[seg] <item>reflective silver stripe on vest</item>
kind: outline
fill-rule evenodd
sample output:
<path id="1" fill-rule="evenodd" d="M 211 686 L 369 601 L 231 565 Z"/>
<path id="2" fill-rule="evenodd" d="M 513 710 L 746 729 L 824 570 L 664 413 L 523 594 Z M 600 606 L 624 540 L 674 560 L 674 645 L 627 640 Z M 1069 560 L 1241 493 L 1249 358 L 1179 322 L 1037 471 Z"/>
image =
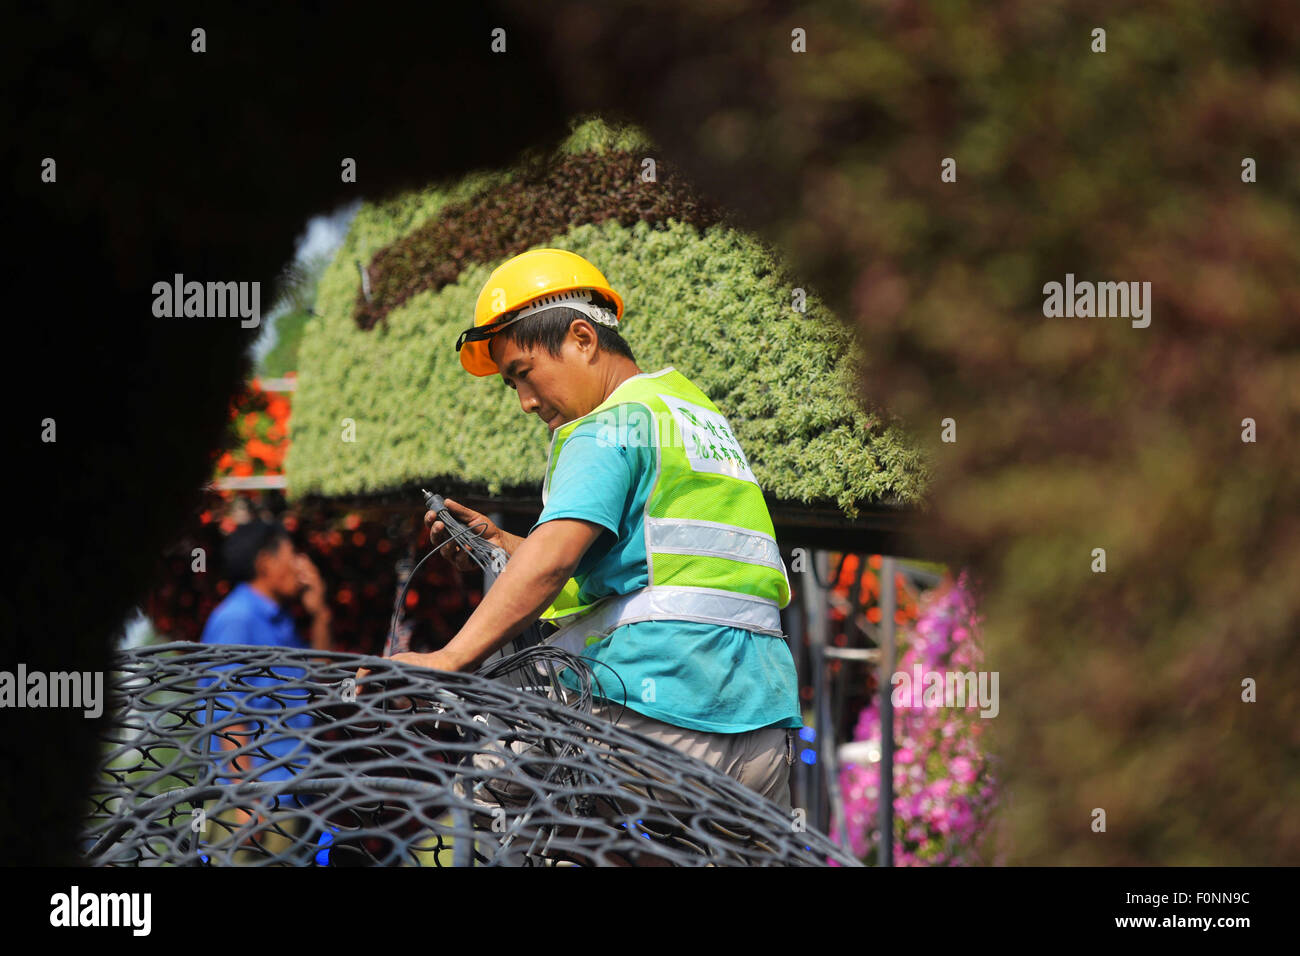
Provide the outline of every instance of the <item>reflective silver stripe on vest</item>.
<path id="1" fill-rule="evenodd" d="M 652 586 L 624 595 L 604 599 L 577 620 L 563 626 L 547 639 L 546 643 L 580 654 L 593 634 L 603 639 L 619 626 L 645 620 L 689 621 L 741 628 L 783 638 L 779 608 L 774 601 L 730 591 L 686 586 Z"/>
<path id="2" fill-rule="evenodd" d="M 646 517 L 646 525 L 649 549 L 653 552 L 712 556 L 765 566 L 785 573 L 779 547 L 774 538 L 762 532 L 723 523 L 694 519 L 667 519 Z"/>

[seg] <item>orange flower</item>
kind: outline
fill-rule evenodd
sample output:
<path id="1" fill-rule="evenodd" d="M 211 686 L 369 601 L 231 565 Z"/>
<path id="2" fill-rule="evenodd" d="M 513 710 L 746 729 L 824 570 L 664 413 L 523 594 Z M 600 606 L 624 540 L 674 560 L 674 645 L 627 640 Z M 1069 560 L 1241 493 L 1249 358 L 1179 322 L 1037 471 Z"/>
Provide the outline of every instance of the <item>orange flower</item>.
<path id="1" fill-rule="evenodd" d="M 233 475 L 240 477 L 252 476 L 254 470 L 251 463 L 246 461 L 235 462 L 232 471 Z"/>
<path id="2" fill-rule="evenodd" d="M 858 557 L 855 555 L 849 555 L 844 561 L 838 585 L 846 590 L 850 585 L 858 569 Z"/>

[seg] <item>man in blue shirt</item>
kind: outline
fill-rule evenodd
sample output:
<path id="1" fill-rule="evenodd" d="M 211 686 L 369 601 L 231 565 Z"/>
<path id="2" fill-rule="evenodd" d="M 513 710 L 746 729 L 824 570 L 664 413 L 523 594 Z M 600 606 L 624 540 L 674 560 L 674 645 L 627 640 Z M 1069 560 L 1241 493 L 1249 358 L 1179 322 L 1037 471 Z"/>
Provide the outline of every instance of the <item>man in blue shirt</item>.
<path id="1" fill-rule="evenodd" d="M 238 526 L 224 542 L 225 565 L 230 578 L 238 583 L 210 615 L 201 638 L 201 643 L 251 645 L 270 647 L 328 649 L 330 640 L 330 615 L 320 574 L 308 557 L 296 551 L 287 532 L 278 525 L 255 520 Z M 268 717 L 252 717 L 213 736 L 208 746 L 226 752 L 251 743 L 268 756 L 252 753 L 221 763 L 220 784 L 244 781 L 270 782 L 288 780 L 303 767 L 311 751 L 296 731 L 306 731 L 312 727 L 311 714 L 301 713 L 282 719 L 291 736 L 267 733 Z M 276 688 L 276 696 L 257 695 L 245 689 L 218 693 L 214 702 L 213 723 L 244 712 L 274 711 L 307 699 L 306 690 L 283 687 L 284 682 L 302 677 L 302 668 L 283 667 L 264 674 L 237 677 L 240 687 Z M 299 596 L 312 619 L 309 642 L 300 639 L 288 607 Z M 238 807 L 230 815 L 231 823 L 244 824 L 252 815 Z M 269 845 L 268 834 L 260 841 L 269 853 L 283 848 Z M 283 765 L 263 768 L 267 762 L 289 757 Z M 219 679 L 207 676 L 198 683 L 206 688 Z M 213 669 L 220 671 L 239 666 L 229 663 Z"/>

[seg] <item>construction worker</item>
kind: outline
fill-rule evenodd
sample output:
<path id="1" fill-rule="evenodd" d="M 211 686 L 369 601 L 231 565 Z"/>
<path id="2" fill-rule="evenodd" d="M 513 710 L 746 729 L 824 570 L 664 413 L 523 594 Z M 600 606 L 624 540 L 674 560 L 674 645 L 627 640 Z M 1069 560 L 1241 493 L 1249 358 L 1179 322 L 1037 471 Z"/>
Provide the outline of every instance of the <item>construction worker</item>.
<path id="1" fill-rule="evenodd" d="M 473 376 L 497 375 L 518 394 L 523 412 L 537 415 L 552 433 L 542 495 L 544 509 L 526 537 L 509 534 L 479 513 L 448 499 L 447 507 L 512 557 L 467 622 L 443 649 L 429 654 L 400 654 L 395 659 L 444 670 L 469 671 L 541 617 L 560 627 L 548 641 L 593 659 L 602 699 L 595 713 L 699 758 L 789 810 L 794 729 L 801 727 L 795 663 L 782 631 L 779 612 L 790 600 L 789 583 L 761 490 L 724 415 L 703 392 L 672 367 L 642 373 L 618 330 L 624 303 L 594 264 L 568 251 L 546 248 L 517 255 L 493 271 L 476 300 L 474 323 L 456 344 L 462 364 Z M 448 534 L 431 511 L 424 517 L 436 544 Z M 472 568 L 466 555 L 457 554 L 460 568 Z"/>

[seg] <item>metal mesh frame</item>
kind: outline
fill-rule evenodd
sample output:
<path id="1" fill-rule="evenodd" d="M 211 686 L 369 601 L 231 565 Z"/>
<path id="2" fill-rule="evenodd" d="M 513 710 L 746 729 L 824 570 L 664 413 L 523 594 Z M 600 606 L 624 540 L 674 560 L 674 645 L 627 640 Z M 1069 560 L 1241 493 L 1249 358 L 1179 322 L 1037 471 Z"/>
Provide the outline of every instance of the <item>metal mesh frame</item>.
<path id="1" fill-rule="evenodd" d="M 112 709 L 105 715 L 104 748 L 85 826 L 84 856 L 92 865 L 827 865 L 861 865 L 855 858 L 751 790 L 699 760 L 550 698 L 547 692 L 524 691 L 506 681 L 425 669 L 370 656 L 278 648 L 177 643 L 119 653 L 110 682 Z M 293 759 L 289 779 L 258 779 L 291 760 L 265 749 L 276 739 L 307 748 Z M 231 758 L 250 755 L 267 761 L 236 782 L 224 779 Z M 348 692 L 358 667 L 371 669 L 360 697 Z M 304 713 L 312 716 L 305 730 L 288 721 Z M 228 818 L 237 809 L 253 815 L 241 823 Z M 232 734 L 242 724 L 252 731 L 242 738 Z M 552 686 L 539 670 L 538 687 Z M 238 746 L 222 752 L 221 740 Z"/>

